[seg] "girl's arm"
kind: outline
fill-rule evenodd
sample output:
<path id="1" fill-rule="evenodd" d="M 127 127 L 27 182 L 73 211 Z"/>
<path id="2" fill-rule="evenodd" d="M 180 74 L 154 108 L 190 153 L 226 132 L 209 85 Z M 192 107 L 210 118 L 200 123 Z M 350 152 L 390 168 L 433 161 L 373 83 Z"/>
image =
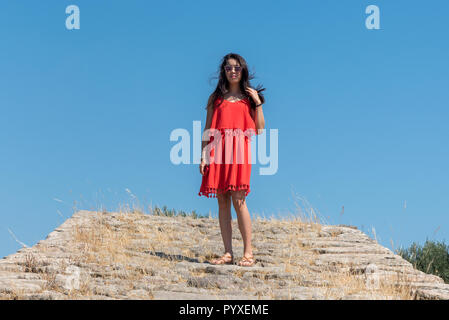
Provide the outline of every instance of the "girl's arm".
<path id="1" fill-rule="evenodd" d="M 256 109 L 254 111 L 251 107 L 251 115 L 255 123 L 256 127 L 256 133 L 257 135 L 262 133 L 264 128 L 265 128 L 265 123 L 264 116 L 262 108 L 263 108 L 263 104 L 262 106 L 256 107 Z"/>
<path id="2" fill-rule="evenodd" d="M 205 127 L 203 133 L 208 129 L 210 129 L 211 123 L 212 121 L 213 109 L 212 94 L 209 98 L 207 106 L 207 111 L 206 122 Z M 202 141 L 202 148 L 201 146 L 202 154 L 201 159 L 205 159 L 206 152 L 205 150 L 205 146 L 210 142 L 208 141 Z"/>
<path id="3" fill-rule="evenodd" d="M 262 104 L 261 106 L 257 107 L 253 111 L 251 107 L 251 116 L 252 116 L 255 123 L 256 129 L 256 134 L 258 135 L 262 133 L 263 133 L 263 129 L 265 128 L 265 122 L 262 108 Z M 250 87 L 247 87 L 246 90 L 253 100 L 255 104 L 256 105 L 257 105 L 261 104 L 261 100 L 257 90 L 254 89 Z"/>

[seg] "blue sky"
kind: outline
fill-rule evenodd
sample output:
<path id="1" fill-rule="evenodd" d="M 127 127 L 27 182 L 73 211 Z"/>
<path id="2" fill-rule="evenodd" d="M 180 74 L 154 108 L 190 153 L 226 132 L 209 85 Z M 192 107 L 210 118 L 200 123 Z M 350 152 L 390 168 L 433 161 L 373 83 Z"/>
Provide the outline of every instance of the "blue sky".
<path id="1" fill-rule="evenodd" d="M 407 1 L 245 1 L 236 6 L 220 1 L 46 1 L 40 2 L 7 0 L 0 3 L 0 140 L 2 152 L 0 159 L 0 257 L 12 254 L 21 247 L 10 232 L 20 241 L 30 246 L 35 244 L 74 213 L 74 209 L 115 209 L 125 204 L 155 205 L 217 216 L 217 200 L 197 196 L 202 179 L 197 164 L 174 165 L 170 161 L 170 150 L 175 143 L 168 138 L 174 129 L 183 128 L 192 133 L 193 121 L 205 122 L 205 102 L 217 83 L 209 80 L 215 73 L 223 56 L 231 51 L 242 55 L 256 76 L 251 85 L 263 84 L 266 89 L 264 110 L 266 129 L 278 129 L 278 171 L 273 175 L 258 175 L 260 164 L 253 165 L 250 193 L 247 202 L 250 213 L 281 217 L 296 210 L 297 195 L 305 198 L 329 223 L 354 225 L 371 236 L 374 228 L 378 242 L 391 249 L 428 239 L 448 242 L 449 238 L 449 182 L 448 119 L 449 83 L 448 2 L 443 0 L 411 4 Z M 67 30 L 65 8 L 73 3 L 80 8 L 80 30 Z M 380 10 L 380 30 L 367 30 L 365 7 L 376 4 Z"/>

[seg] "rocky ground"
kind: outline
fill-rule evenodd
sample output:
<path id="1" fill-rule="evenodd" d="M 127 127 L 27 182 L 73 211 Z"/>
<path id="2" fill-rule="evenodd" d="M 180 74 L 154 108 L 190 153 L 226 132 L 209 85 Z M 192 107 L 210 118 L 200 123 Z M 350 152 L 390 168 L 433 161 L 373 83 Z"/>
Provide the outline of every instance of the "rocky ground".
<path id="1" fill-rule="evenodd" d="M 29 248 L 25 248 L 0 260 L 0 299 L 449 299 L 449 287 L 441 278 L 415 270 L 411 264 L 378 243 L 354 227 L 325 225 L 304 222 L 299 219 L 282 220 L 254 218 L 252 222 L 253 238 L 253 252 L 257 261 L 255 267 L 241 267 L 236 264 L 242 255 L 243 246 L 236 220 L 233 220 L 233 248 L 235 256 L 235 265 L 209 265 L 208 260 L 224 253 L 218 220 L 210 218 L 170 217 L 145 214 L 141 212 L 101 212 L 81 210 L 75 213 L 44 240 Z"/>

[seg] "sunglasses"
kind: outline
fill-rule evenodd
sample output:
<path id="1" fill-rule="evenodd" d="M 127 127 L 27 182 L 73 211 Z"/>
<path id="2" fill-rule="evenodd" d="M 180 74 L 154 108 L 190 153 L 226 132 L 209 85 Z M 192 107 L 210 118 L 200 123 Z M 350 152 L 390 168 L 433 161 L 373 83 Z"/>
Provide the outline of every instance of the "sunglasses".
<path id="1" fill-rule="evenodd" d="M 241 66 L 230 66 L 228 65 L 224 67 L 224 68 L 226 72 L 230 72 L 232 69 L 233 67 L 235 71 L 235 72 L 239 72 L 243 69 L 242 68 Z"/>

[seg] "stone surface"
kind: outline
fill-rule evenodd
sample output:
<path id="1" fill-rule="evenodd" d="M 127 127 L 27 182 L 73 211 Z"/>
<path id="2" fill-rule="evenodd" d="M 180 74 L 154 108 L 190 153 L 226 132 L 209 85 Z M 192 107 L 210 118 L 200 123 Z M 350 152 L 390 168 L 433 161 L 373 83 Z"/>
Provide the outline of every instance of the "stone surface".
<path id="1" fill-rule="evenodd" d="M 331 226 L 288 221 L 253 219 L 253 252 L 257 262 L 254 267 L 241 267 L 236 264 L 242 255 L 243 245 L 236 220 L 232 221 L 233 235 L 234 265 L 211 265 L 207 261 L 222 254 L 223 248 L 219 225 L 216 219 L 194 219 L 190 217 L 168 217 L 134 213 L 101 212 L 80 210 L 33 247 L 20 249 L 15 253 L 0 260 L 0 299 L 198 299 L 449 299 L 449 287 L 441 278 L 418 271 L 408 262 L 381 245 L 353 226 Z"/>

